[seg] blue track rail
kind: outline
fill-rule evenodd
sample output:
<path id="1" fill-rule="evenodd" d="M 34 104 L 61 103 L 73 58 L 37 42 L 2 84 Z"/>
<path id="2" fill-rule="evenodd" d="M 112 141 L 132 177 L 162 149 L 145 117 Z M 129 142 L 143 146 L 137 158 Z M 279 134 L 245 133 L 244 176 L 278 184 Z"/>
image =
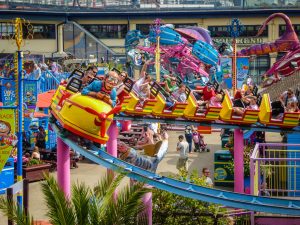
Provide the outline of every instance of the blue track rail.
<path id="1" fill-rule="evenodd" d="M 239 129 L 246 130 L 252 130 L 252 132 L 256 131 L 277 132 L 286 131 L 300 134 L 300 126 L 299 126 L 292 128 L 284 128 L 276 126 L 268 126 L 261 124 L 258 122 L 254 124 L 249 125 L 245 124 L 235 124 L 225 123 L 219 120 L 212 122 L 198 121 L 188 120 L 184 118 L 179 118 L 173 119 L 167 118 L 163 118 L 151 116 L 143 116 L 133 115 L 135 116 L 128 115 L 124 114 L 126 115 L 116 115 L 114 116 L 114 120 L 122 121 L 123 120 L 130 120 L 137 123 L 142 123 L 144 124 L 148 122 L 149 123 L 163 123 L 173 125 L 184 125 L 205 126 L 209 126 L 217 128 Z"/>
<path id="2" fill-rule="evenodd" d="M 161 176 L 132 165 L 110 155 L 94 146 L 92 147 L 92 151 L 86 150 L 70 139 L 63 137 L 58 126 L 56 124 L 52 124 L 53 129 L 67 145 L 92 161 L 100 165 L 118 172 L 125 171 L 127 172 L 127 176 L 131 178 L 151 185 L 159 189 L 174 193 L 183 196 L 203 201 L 224 205 L 230 207 L 262 212 L 300 216 L 300 200 L 291 200 L 275 198 L 270 198 L 241 194 L 220 190 L 203 187 L 194 184 L 173 179 Z"/>

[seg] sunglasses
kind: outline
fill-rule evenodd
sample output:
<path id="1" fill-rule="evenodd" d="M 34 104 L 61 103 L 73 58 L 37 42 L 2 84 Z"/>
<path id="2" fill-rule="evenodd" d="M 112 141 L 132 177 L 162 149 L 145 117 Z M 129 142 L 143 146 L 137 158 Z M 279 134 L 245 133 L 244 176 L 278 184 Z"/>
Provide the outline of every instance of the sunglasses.
<path id="1" fill-rule="evenodd" d="M 208 174 L 210 173 L 210 171 L 206 171 L 203 173 Z"/>
<path id="2" fill-rule="evenodd" d="M 106 80 L 107 81 L 112 84 L 115 85 L 117 85 L 119 81 L 117 78 L 110 76 L 108 76 Z"/>

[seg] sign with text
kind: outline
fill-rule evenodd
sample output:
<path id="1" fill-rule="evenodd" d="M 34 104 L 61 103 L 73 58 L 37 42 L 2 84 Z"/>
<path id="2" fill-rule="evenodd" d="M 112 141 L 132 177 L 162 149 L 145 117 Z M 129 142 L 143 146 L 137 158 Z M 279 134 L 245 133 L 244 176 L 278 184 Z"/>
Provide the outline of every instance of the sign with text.
<path id="1" fill-rule="evenodd" d="M 239 45 L 246 45 L 261 44 L 265 42 L 263 38 L 259 37 L 238 37 L 240 38 L 236 38 L 236 43 Z M 215 38 L 212 40 L 219 42 L 232 43 L 232 41 L 233 39 L 229 37 L 217 37 L 219 38 Z"/>
<path id="2" fill-rule="evenodd" d="M 16 97 L 16 92 L 15 81 L 11 79 L 1 79 L 1 99 L 4 107 L 5 106 L 13 106 L 15 105 Z"/>
<path id="3" fill-rule="evenodd" d="M 0 172 L 1 172 L 10 155 L 12 150 L 16 144 L 17 142 L 17 138 L 15 135 L 15 111 L 12 109 L 0 109 Z"/>

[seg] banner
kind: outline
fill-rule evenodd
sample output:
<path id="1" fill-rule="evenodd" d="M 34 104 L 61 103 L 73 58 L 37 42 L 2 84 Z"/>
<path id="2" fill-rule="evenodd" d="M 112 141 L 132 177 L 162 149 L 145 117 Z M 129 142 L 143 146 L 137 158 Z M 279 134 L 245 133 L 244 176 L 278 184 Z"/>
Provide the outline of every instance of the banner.
<path id="1" fill-rule="evenodd" d="M 242 88 L 243 83 L 246 81 L 248 75 L 249 67 L 249 58 L 245 57 L 241 58 L 237 58 L 237 77 L 236 75 L 237 80 L 236 85 L 237 83 L 237 88 Z"/>
<path id="2" fill-rule="evenodd" d="M 12 150 L 16 144 L 17 142 L 17 138 L 15 135 L 15 111 L 12 109 L 0 109 L 0 174 L 2 170 L 10 155 Z"/>
<path id="3" fill-rule="evenodd" d="M 38 81 L 36 80 L 24 80 L 23 96 L 23 100 L 27 107 L 31 108 L 35 108 L 37 100 L 38 90 Z"/>
<path id="4" fill-rule="evenodd" d="M 223 76 L 223 78 L 231 78 L 232 76 L 232 58 L 221 58 L 220 61 L 221 69 Z"/>
<path id="5" fill-rule="evenodd" d="M 5 78 L 1 79 L 1 100 L 3 104 L 3 106 L 13 106 L 15 105 L 16 97 L 16 92 L 15 81 L 10 79 L 3 79 Z"/>

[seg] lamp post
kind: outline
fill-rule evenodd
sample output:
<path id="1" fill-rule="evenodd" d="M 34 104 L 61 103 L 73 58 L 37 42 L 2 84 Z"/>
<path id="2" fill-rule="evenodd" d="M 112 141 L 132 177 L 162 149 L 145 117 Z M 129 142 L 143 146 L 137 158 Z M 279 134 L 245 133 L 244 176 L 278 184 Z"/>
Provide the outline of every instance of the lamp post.
<path id="1" fill-rule="evenodd" d="M 155 65 L 156 77 L 156 81 L 159 82 L 160 80 L 160 27 L 161 23 L 160 19 L 156 19 L 154 22 L 154 26 L 153 29 L 155 30 L 156 34 L 156 42 L 155 59 Z"/>
<path id="2" fill-rule="evenodd" d="M 15 67 L 18 66 L 15 69 L 16 89 L 16 94 L 17 98 L 16 99 L 17 109 L 16 114 L 17 114 L 16 118 L 17 136 L 18 140 L 17 147 L 17 180 L 18 182 L 22 180 L 22 142 L 23 136 L 22 138 L 23 118 L 23 72 L 22 74 L 23 66 L 23 53 L 21 50 L 21 46 L 23 42 L 23 23 L 22 19 L 18 18 L 16 18 L 14 23 L 15 27 L 15 35 L 14 35 L 16 43 L 18 50 L 15 56 Z M 17 198 L 18 205 L 21 209 L 22 205 L 22 192 L 19 192 Z"/>
<path id="3" fill-rule="evenodd" d="M 233 18 L 230 25 L 228 25 L 227 29 L 233 39 L 232 42 L 233 49 L 232 66 L 232 85 L 233 95 L 235 94 L 236 88 L 236 80 L 237 82 L 236 73 L 236 38 L 240 36 L 244 29 L 244 26 L 241 24 L 239 19 L 235 18 Z"/>

